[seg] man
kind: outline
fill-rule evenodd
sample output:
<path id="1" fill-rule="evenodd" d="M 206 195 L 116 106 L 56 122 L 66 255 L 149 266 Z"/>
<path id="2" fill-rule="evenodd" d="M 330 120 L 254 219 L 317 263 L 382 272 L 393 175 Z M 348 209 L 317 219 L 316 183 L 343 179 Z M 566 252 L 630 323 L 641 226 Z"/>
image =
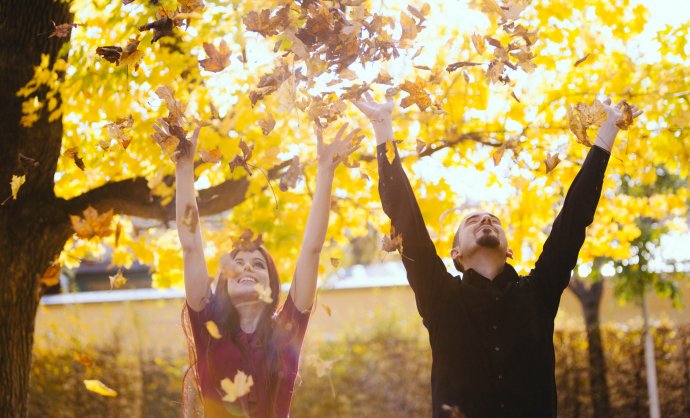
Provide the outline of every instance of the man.
<path id="1" fill-rule="evenodd" d="M 596 139 L 570 189 L 534 268 L 527 276 L 521 277 L 506 260 L 512 256 L 502 224 L 495 215 L 485 212 L 473 213 L 462 221 L 456 233 L 451 254 L 456 266 L 463 274 L 461 280 L 451 275 L 438 255 L 427 231 L 418 205 L 397 153 L 391 164 L 386 157 L 385 142 L 393 139 L 392 122 L 393 102 L 377 103 L 367 94 L 364 99 L 354 103 L 371 121 L 378 143 L 379 191 L 384 211 L 390 218 L 395 231 L 402 234 L 403 260 L 423 323 L 428 330 L 432 352 L 432 398 L 434 418 L 449 417 L 454 409 L 468 418 L 500 417 L 521 418 L 556 417 L 555 355 L 553 342 L 554 320 L 562 293 L 567 286 L 585 236 L 586 227 L 591 224 L 600 195 L 605 171 L 618 129 L 614 123 L 620 118 L 622 102 L 613 107 L 609 98 L 604 103 L 609 118 L 599 129 Z M 633 117 L 643 113 L 633 106 Z"/>

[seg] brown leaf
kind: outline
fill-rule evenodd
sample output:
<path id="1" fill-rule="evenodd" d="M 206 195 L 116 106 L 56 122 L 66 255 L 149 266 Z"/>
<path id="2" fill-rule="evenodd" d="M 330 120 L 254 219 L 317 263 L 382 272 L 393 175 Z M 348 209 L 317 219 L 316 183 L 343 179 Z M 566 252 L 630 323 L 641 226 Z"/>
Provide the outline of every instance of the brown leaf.
<path id="1" fill-rule="evenodd" d="M 569 128 L 577 138 L 577 142 L 589 147 L 593 146 L 587 135 L 587 129 L 592 126 L 597 126 L 606 121 L 608 117 L 603 105 L 600 101 L 595 99 L 591 106 L 584 103 L 579 103 L 574 107 L 568 105 L 567 113 Z"/>
<path id="2" fill-rule="evenodd" d="M 622 130 L 626 130 L 629 128 L 633 121 L 632 107 L 625 101 L 623 101 L 622 106 L 622 111 L 621 116 L 615 123 L 618 128 Z"/>
<path id="3" fill-rule="evenodd" d="M 119 65 L 124 66 L 133 67 L 134 71 L 138 70 L 139 65 L 143 57 L 143 53 L 137 49 L 140 43 L 138 37 L 129 40 L 128 43 L 123 50 L 120 59 Z"/>
<path id="4" fill-rule="evenodd" d="M 40 279 L 40 283 L 46 287 L 50 287 L 55 286 L 59 284 L 60 275 L 61 271 L 61 263 L 55 261 L 50 264 L 46 270 L 42 275 Z"/>
<path id="5" fill-rule="evenodd" d="M 499 165 L 506 150 L 509 149 L 515 151 L 517 145 L 514 140 L 509 140 L 500 145 L 492 154 L 492 158 L 495 166 Z"/>
<path id="6" fill-rule="evenodd" d="M 118 222 L 116 225 L 114 243 L 114 247 L 117 248 L 119 244 L 119 240 L 122 232 L 122 225 L 118 220 Z"/>
<path id="7" fill-rule="evenodd" d="M 212 150 L 200 150 L 199 153 L 200 156 L 203 161 L 209 163 L 214 163 L 214 164 L 220 161 L 222 156 L 220 149 L 217 147 Z"/>
<path id="8" fill-rule="evenodd" d="M 250 176 L 252 175 L 252 171 L 248 165 L 248 162 L 252 155 L 254 145 L 248 145 L 242 140 L 240 140 L 239 146 L 242 152 L 242 155 L 236 155 L 233 160 L 229 162 L 231 173 L 235 171 L 233 170 L 238 167 L 243 167 Z"/>
<path id="9" fill-rule="evenodd" d="M 511 95 L 518 103 L 521 103 L 520 99 L 517 97 L 514 91 L 513 92 L 512 90 Z"/>
<path id="10" fill-rule="evenodd" d="M 196 206 L 189 203 L 185 208 L 184 217 L 183 215 L 182 223 L 191 233 L 195 233 L 199 221 L 198 212 Z"/>
<path id="11" fill-rule="evenodd" d="M 426 149 L 427 145 L 425 142 L 419 139 L 417 139 L 416 142 L 416 150 L 417 154 L 420 154 Z"/>
<path id="12" fill-rule="evenodd" d="M 125 133 L 125 129 L 128 129 L 132 127 L 134 121 L 132 115 L 128 115 L 127 117 L 119 118 L 113 122 L 105 125 L 107 135 L 110 139 L 114 139 L 126 150 L 132 139 L 129 135 Z"/>
<path id="13" fill-rule="evenodd" d="M 273 114 L 268 113 L 267 118 L 258 120 L 258 123 L 262 130 L 263 135 L 266 136 L 274 129 L 276 122 L 272 115 Z"/>
<path id="14" fill-rule="evenodd" d="M 112 209 L 100 215 L 97 210 L 90 206 L 83 211 L 83 218 L 76 215 L 70 215 L 72 226 L 78 238 L 89 239 L 95 237 L 106 237 L 113 233 L 113 232 L 110 228 L 114 211 Z"/>
<path id="15" fill-rule="evenodd" d="M 55 22 L 52 22 L 54 26 L 54 31 L 48 37 L 55 37 L 64 38 L 70 35 L 72 29 L 77 27 L 80 25 L 76 23 L 65 23 L 58 25 L 55 24 Z"/>
<path id="16" fill-rule="evenodd" d="M 263 245 L 262 233 L 259 233 L 254 239 L 254 233 L 250 228 L 245 228 L 239 237 L 231 237 L 233 245 L 233 249 L 238 249 L 244 251 L 254 251 Z"/>
<path id="17" fill-rule="evenodd" d="M 426 85 L 425 81 L 418 76 L 414 82 L 407 80 L 400 86 L 400 89 L 408 93 L 410 95 L 404 98 L 403 98 L 400 104 L 402 108 L 406 108 L 414 104 L 416 104 L 421 111 L 423 111 L 430 106 L 431 106 L 432 102 L 431 98 L 425 89 Z"/>
<path id="18" fill-rule="evenodd" d="M 590 52 L 583 57 L 579 59 L 574 63 L 574 67 L 578 67 L 581 64 L 586 60 L 587 60 L 590 55 Z"/>
<path id="19" fill-rule="evenodd" d="M 484 39 L 481 35 L 474 33 L 471 36 L 471 41 L 475 49 L 479 55 L 482 55 L 486 49 L 486 45 L 485 44 Z"/>
<path id="20" fill-rule="evenodd" d="M 123 276 L 121 269 L 118 269 L 118 272 L 113 276 L 109 276 L 110 283 L 111 287 L 111 290 L 115 288 L 119 288 L 125 284 L 126 284 L 127 280 L 128 279 Z"/>
<path id="21" fill-rule="evenodd" d="M 391 232 L 390 236 L 386 235 L 383 237 L 382 244 L 382 250 L 386 252 L 392 252 L 397 251 L 402 255 L 403 249 L 403 239 L 402 234 L 396 234 L 395 228 L 391 224 Z"/>
<path id="22" fill-rule="evenodd" d="M 207 59 L 200 60 L 199 63 L 204 70 L 212 72 L 219 72 L 226 68 L 229 64 L 229 60 L 231 53 L 224 39 L 220 43 L 220 51 L 213 44 L 204 42 L 203 47 L 208 57 Z"/>
<path id="23" fill-rule="evenodd" d="M 112 63 L 118 64 L 120 60 L 122 52 L 122 48 L 118 46 L 105 46 L 96 48 L 96 53 L 104 59 Z"/>
<path id="24" fill-rule="evenodd" d="M 418 34 L 417 25 L 413 18 L 403 11 L 402 11 L 400 15 L 400 21 L 402 28 L 401 41 L 406 40 L 414 40 Z"/>
<path id="25" fill-rule="evenodd" d="M 446 71 L 451 72 L 455 71 L 460 68 L 464 67 L 481 65 L 481 63 L 470 62 L 464 61 L 460 61 L 462 62 L 457 62 L 450 64 L 446 67 Z"/>
<path id="26" fill-rule="evenodd" d="M 174 21 L 167 16 L 164 16 L 159 19 L 141 26 L 137 28 L 140 31 L 145 31 L 152 30 L 153 34 L 152 43 L 156 41 L 165 36 L 174 36 L 173 27 L 174 29 Z"/>
<path id="27" fill-rule="evenodd" d="M 546 168 L 546 172 L 547 174 L 551 172 L 560 162 L 561 161 L 558 155 L 558 153 L 553 153 L 555 154 L 547 154 L 547 157 L 544 161 L 544 163 Z"/>
<path id="28" fill-rule="evenodd" d="M 298 181 L 303 175 L 303 166 L 300 165 L 298 156 L 294 156 L 287 170 L 281 176 L 279 182 L 279 186 L 280 190 L 284 192 L 295 187 Z"/>
<path id="29" fill-rule="evenodd" d="M 65 157 L 72 158 L 74 162 L 81 171 L 85 171 L 85 166 L 82 159 L 79 156 L 77 147 L 72 147 L 66 150 L 65 150 L 63 154 Z"/>

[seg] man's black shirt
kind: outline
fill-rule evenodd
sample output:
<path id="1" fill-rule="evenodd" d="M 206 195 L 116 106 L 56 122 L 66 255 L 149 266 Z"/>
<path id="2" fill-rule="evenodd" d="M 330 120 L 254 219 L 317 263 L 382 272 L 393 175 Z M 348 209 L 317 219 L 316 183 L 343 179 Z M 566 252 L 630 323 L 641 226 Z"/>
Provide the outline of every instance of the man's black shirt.
<path id="1" fill-rule="evenodd" d="M 442 405 L 455 406 L 468 418 L 500 417 L 521 418 L 556 417 L 555 355 L 553 342 L 554 320 L 562 293 L 567 286 L 585 236 L 586 227 L 591 224 L 599 199 L 609 154 L 596 146 L 592 147 L 571 186 L 533 270 L 526 276 L 519 276 L 509 263 L 493 281 L 470 269 L 460 279 L 450 274 L 439 256 L 429 235 L 410 184 L 404 172 L 397 152 L 392 164 L 387 161 L 384 144 L 378 146 L 379 190 L 384 211 L 389 216 L 396 231 L 403 235 L 403 260 L 419 312 L 428 331 L 432 353 L 432 398 L 434 418 L 449 417 L 450 413 Z"/>

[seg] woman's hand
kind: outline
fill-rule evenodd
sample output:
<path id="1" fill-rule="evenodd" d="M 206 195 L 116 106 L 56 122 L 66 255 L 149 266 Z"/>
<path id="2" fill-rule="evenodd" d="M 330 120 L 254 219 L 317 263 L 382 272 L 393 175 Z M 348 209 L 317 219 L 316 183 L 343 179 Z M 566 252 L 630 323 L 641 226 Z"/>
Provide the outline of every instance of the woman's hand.
<path id="1" fill-rule="evenodd" d="M 616 125 L 623 113 L 623 106 L 624 100 L 619 101 L 615 106 L 612 106 L 612 102 L 610 98 L 607 97 L 603 102 L 604 108 L 608 115 L 607 120 L 602 124 L 597 133 L 594 144 L 610 152 L 612 150 L 615 138 L 619 130 L 618 126 Z M 631 108 L 633 120 L 644 112 L 635 105 L 631 105 Z"/>
<path id="2" fill-rule="evenodd" d="M 363 135 L 358 135 L 360 128 L 354 129 L 344 136 L 348 123 L 344 123 L 331 143 L 326 144 L 323 140 L 323 128 L 316 125 L 315 130 L 317 142 L 318 165 L 320 170 L 325 169 L 334 172 L 336 167 L 350 155 L 354 151 L 359 148 Z"/>
<path id="3" fill-rule="evenodd" d="M 380 103 L 375 101 L 369 92 L 365 92 L 361 100 L 352 100 L 353 104 L 371 121 L 377 140 L 377 143 L 380 144 L 393 139 L 392 124 L 392 112 L 394 107 L 394 103 L 391 96 L 386 96 L 386 102 Z"/>

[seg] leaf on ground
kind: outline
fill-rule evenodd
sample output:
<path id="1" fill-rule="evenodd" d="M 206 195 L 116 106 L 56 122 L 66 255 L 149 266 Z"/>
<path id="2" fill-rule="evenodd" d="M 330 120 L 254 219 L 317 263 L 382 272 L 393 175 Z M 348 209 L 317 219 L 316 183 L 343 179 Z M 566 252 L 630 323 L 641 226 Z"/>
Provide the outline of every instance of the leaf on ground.
<path id="1" fill-rule="evenodd" d="M 251 388 L 253 385 L 253 377 L 246 375 L 243 371 L 239 370 L 236 374 L 233 380 L 226 378 L 221 381 L 221 388 L 225 394 L 223 398 L 224 401 L 233 402 L 239 398 L 250 393 Z"/>
<path id="2" fill-rule="evenodd" d="M 215 322 L 214 322 L 210 320 L 205 323 L 205 325 L 207 330 L 211 337 L 215 339 L 221 339 L 222 335 L 220 334 L 219 329 Z"/>
<path id="3" fill-rule="evenodd" d="M 622 130 L 626 130 L 629 128 L 633 121 L 632 107 L 624 100 L 622 104 L 621 114 L 620 118 L 615 123 L 618 128 Z"/>
<path id="4" fill-rule="evenodd" d="M 109 276 L 110 283 L 111 289 L 119 288 L 125 284 L 127 283 L 127 278 L 125 278 L 123 274 L 121 269 L 118 269 L 117 273 L 113 276 Z"/>
<path id="5" fill-rule="evenodd" d="M 115 397 L 119 394 L 115 390 L 111 389 L 99 380 L 82 380 L 87 390 L 98 394 L 103 396 L 110 397 Z"/>
<path id="6" fill-rule="evenodd" d="M 15 201 L 17 199 L 17 195 L 19 190 L 21 187 L 25 182 L 26 176 L 24 175 L 20 176 L 12 175 L 12 178 L 10 183 L 11 187 L 12 197 Z"/>
<path id="7" fill-rule="evenodd" d="M 557 152 L 553 154 L 547 154 L 547 156 L 544 162 L 546 168 L 546 172 L 547 174 L 554 170 L 554 169 L 561 161 Z"/>
<path id="8" fill-rule="evenodd" d="M 76 215 L 71 215 L 70 217 L 73 229 L 78 237 L 84 239 L 90 239 L 94 237 L 106 237 L 113 233 L 113 232 L 110 228 L 114 211 L 112 209 L 100 215 L 97 210 L 90 206 L 83 211 L 83 218 Z"/>
<path id="9" fill-rule="evenodd" d="M 217 49 L 213 44 L 204 42 L 203 47 L 208 57 L 208 58 L 199 61 L 200 66 L 207 71 L 214 72 L 219 72 L 226 68 L 229 64 L 229 60 L 231 53 L 224 39 L 220 43 L 220 49 Z"/>

